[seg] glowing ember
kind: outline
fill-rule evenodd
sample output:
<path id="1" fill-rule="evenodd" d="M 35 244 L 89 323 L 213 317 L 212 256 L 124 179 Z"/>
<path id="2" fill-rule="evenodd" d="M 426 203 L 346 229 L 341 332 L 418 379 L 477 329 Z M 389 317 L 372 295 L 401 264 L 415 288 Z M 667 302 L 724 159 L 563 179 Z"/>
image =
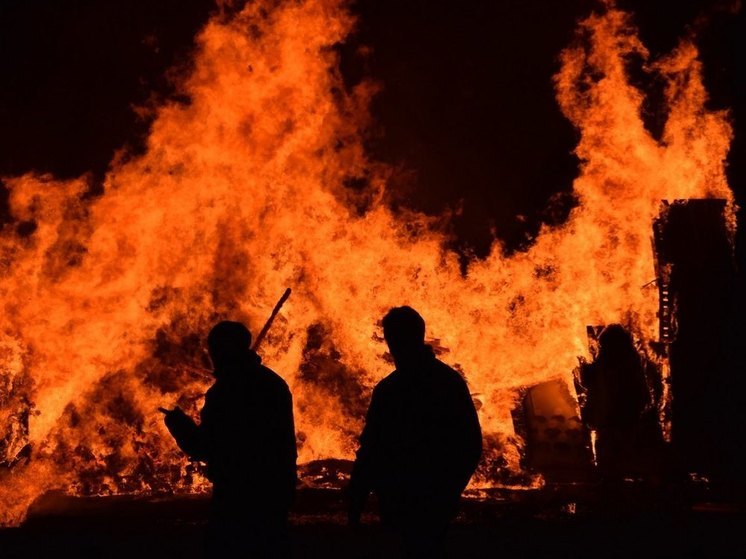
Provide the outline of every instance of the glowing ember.
<path id="1" fill-rule="evenodd" d="M 560 108 L 582 133 L 576 152 L 583 164 L 574 188 L 580 203 L 563 226 L 543 229 L 530 250 L 507 258 L 496 243 L 487 259 L 472 262 L 465 275 L 423 215 L 394 216 L 382 202 L 388 170 L 366 159 L 360 133 L 368 122 L 367 105 L 375 88 L 369 83 L 345 93 L 332 46 L 346 37 L 355 22 L 340 0 L 308 0 L 296 2 L 253 2 L 229 21 L 217 16 L 200 32 L 193 74 L 182 83 L 191 103 L 161 106 L 143 156 L 112 161 L 102 196 L 87 196 L 85 179 L 64 182 L 33 175 L 5 179 L 16 228 L 5 226 L 1 235 L 0 419 L 5 435 L 0 452 L 0 523 L 18 523 L 33 499 L 50 487 L 83 493 L 202 491 L 206 482 L 184 460 L 166 432 L 156 407 L 178 404 L 195 414 L 210 380 L 201 343 L 209 327 L 220 318 L 244 319 L 256 334 L 280 294 L 289 286 L 294 290 L 261 348 L 265 361 L 286 378 L 295 396 L 300 461 L 351 457 L 371 386 L 389 371 L 378 321 L 388 307 L 408 303 L 422 312 L 446 362 L 464 370 L 473 391 L 480 394 L 482 427 L 490 443 L 517 472 L 520 442 L 514 438 L 510 413 L 518 387 L 560 377 L 569 381 L 578 356 L 587 355 L 585 325 L 622 322 L 647 342 L 657 337 L 657 289 L 647 285 L 655 274 L 649 233 L 662 199 L 718 196 L 733 202 L 723 171 L 731 134 L 726 113 L 707 111 L 696 48 L 686 41 L 671 55 L 646 66 L 667 79 L 668 121 L 660 143 L 651 137 L 640 118 L 641 93 L 628 83 L 624 62 L 631 54 L 649 58 L 624 12 L 614 9 L 581 22 L 578 42 L 562 54 L 562 69 L 555 78 Z M 367 191 L 351 193 L 343 184 L 352 177 L 370 179 Z"/>

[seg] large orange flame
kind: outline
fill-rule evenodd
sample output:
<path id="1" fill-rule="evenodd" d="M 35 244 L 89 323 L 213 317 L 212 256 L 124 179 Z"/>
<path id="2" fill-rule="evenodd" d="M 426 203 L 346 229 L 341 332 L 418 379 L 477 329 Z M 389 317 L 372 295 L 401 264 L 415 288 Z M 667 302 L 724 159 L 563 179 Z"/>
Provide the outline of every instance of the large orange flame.
<path id="1" fill-rule="evenodd" d="M 143 156 L 113 160 L 101 195 L 89 196 L 85 179 L 66 181 L 31 174 L 6 180 L 15 227 L 6 226 L 1 233 L 0 418 L 5 434 L 0 462 L 15 463 L 0 474 L 0 523 L 18 523 L 34 498 L 51 487 L 84 493 L 202 490 L 205 481 L 192 472 L 166 433 L 156 407 L 178 404 L 195 414 L 209 381 L 201 341 L 209 327 L 223 316 L 245 320 L 255 333 L 286 286 L 294 290 L 263 347 L 263 359 L 286 379 L 294 393 L 301 462 L 327 457 L 351 457 L 371 386 L 390 371 L 377 322 L 388 307 L 408 303 L 421 311 L 447 362 L 463 370 L 473 391 L 482 394 L 481 421 L 486 435 L 499 446 L 510 468 L 518 469 L 518 442 L 513 441 L 510 414 L 518 387 L 554 378 L 569 380 L 578 356 L 586 355 L 585 325 L 624 322 L 648 342 L 656 338 L 657 291 L 645 286 L 654 276 L 650 226 L 662 199 L 719 196 L 733 202 L 723 171 L 732 131 L 725 113 L 707 111 L 696 47 L 687 39 L 668 57 L 652 62 L 625 13 L 611 6 L 581 22 L 576 43 L 562 53 L 562 69 L 555 78 L 559 107 L 581 132 L 577 151 L 582 166 L 574 187 L 580 203 L 563 226 L 542 229 L 530 250 L 506 258 L 497 242 L 486 259 L 472 261 L 465 273 L 424 216 L 394 214 L 385 206 L 386 168 L 367 160 L 361 140 L 373 87 L 366 83 L 349 92 L 342 86 L 333 45 L 345 39 L 355 23 L 343 0 L 305 0 L 290 2 L 253 1 L 234 17 L 217 16 L 200 32 L 193 70 L 181 87 L 191 101 L 160 107 Z M 624 64 L 631 54 L 647 60 L 646 70 L 666 78 L 669 117 L 661 141 L 654 140 L 639 117 L 643 95 L 629 83 Z M 364 176 L 370 185 L 363 192 L 346 189 L 345 182 Z"/>

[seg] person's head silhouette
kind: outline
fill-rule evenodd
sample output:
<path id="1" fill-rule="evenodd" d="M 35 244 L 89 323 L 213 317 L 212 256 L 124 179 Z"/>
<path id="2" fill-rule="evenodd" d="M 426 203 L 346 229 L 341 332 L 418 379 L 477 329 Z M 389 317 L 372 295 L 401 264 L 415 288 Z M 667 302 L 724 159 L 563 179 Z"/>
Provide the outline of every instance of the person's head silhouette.
<path id="1" fill-rule="evenodd" d="M 415 310 L 408 306 L 402 306 L 390 309 L 383 319 L 382 323 L 384 336 L 391 354 L 398 366 L 404 362 L 421 355 L 426 346 L 424 341 L 425 335 L 425 323 L 422 317 Z"/>
<path id="2" fill-rule="evenodd" d="M 621 324 L 611 324 L 605 328 L 599 337 L 599 358 L 603 360 L 615 360 L 626 359 L 632 356 L 637 356 L 632 337 L 626 329 Z"/>
<path id="3" fill-rule="evenodd" d="M 210 357 L 216 372 L 238 368 L 245 363 L 252 339 L 250 331 L 241 322 L 223 321 L 215 325 L 208 334 L 207 342 Z"/>

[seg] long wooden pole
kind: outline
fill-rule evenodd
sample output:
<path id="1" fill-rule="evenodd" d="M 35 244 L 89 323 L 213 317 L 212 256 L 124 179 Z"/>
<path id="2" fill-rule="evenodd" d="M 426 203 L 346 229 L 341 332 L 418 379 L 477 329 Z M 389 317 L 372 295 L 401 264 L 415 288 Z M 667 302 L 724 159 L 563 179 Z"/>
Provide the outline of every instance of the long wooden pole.
<path id="1" fill-rule="evenodd" d="M 256 351 L 266 336 L 276 316 L 279 312 L 281 308 L 289 297 L 291 293 L 291 289 L 287 288 L 275 306 L 270 316 L 262 329 L 256 338 L 251 349 Z"/>

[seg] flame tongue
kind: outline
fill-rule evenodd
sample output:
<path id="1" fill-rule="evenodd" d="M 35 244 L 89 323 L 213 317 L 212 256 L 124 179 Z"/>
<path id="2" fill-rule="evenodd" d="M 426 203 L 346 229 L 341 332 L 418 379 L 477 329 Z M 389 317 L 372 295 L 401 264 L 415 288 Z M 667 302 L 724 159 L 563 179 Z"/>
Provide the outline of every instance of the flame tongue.
<path id="1" fill-rule="evenodd" d="M 3 314 L 0 332 L 0 417 L 10 435 L 0 442 L 0 462 L 15 465 L 0 475 L 0 523 L 19 522 L 32 498 L 53 486 L 86 493 L 202 489 L 205 481 L 187 468 L 161 425 L 157 407 L 177 403 L 195 413 L 210 379 L 200 372 L 207 364 L 200 343 L 207 329 L 221 316 L 245 320 L 256 333 L 285 286 L 295 291 L 263 345 L 264 360 L 284 376 L 294 393 L 301 462 L 327 457 L 350 458 L 371 386 L 388 372 L 377 322 L 390 305 L 411 304 L 426 317 L 429 333 L 449 350 L 440 357 L 463 370 L 482 403 L 480 414 L 485 434 L 502 445 L 509 467 L 519 468 L 510 415 L 516 388 L 558 376 L 569 380 L 578 355 L 585 355 L 585 325 L 622 321 L 648 341 L 656 338 L 656 289 L 642 289 L 654 273 L 649 227 L 662 199 L 714 196 L 733 201 L 723 173 L 731 132 L 725 113 L 707 111 L 696 49 L 689 42 L 647 68 L 666 77 L 669 117 L 660 143 L 650 136 L 640 117 L 641 93 L 628 83 L 624 63 L 631 54 L 648 58 L 625 13 L 613 8 L 582 21 L 577 43 L 562 54 L 562 70 L 555 78 L 560 108 L 582 133 L 576 151 L 583 164 L 574 188 L 580 203 L 563 226 L 543 229 L 530 251 L 506 258 L 496 243 L 489 258 L 471 263 L 465 276 L 423 215 L 395 216 L 381 203 L 387 170 L 366 160 L 360 133 L 368 122 L 367 104 L 375 88 L 366 83 L 346 93 L 332 47 L 349 33 L 355 22 L 339 0 L 306 0 L 298 3 L 253 2 L 231 20 L 213 19 L 199 35 L 194 70 L 182 85 L 191 102 L 160 107 L 143 157 L 112 162 L 103 196 L 85 198 L 86 183 L 31 175 L 6 179 L 15 227 L 6 226 L 1 233 Z M 366 176 L 365 213 L 355 208 L 345 181 Z M 32 446 L 31 459 L 15 460 L 27 441 Z"/>

